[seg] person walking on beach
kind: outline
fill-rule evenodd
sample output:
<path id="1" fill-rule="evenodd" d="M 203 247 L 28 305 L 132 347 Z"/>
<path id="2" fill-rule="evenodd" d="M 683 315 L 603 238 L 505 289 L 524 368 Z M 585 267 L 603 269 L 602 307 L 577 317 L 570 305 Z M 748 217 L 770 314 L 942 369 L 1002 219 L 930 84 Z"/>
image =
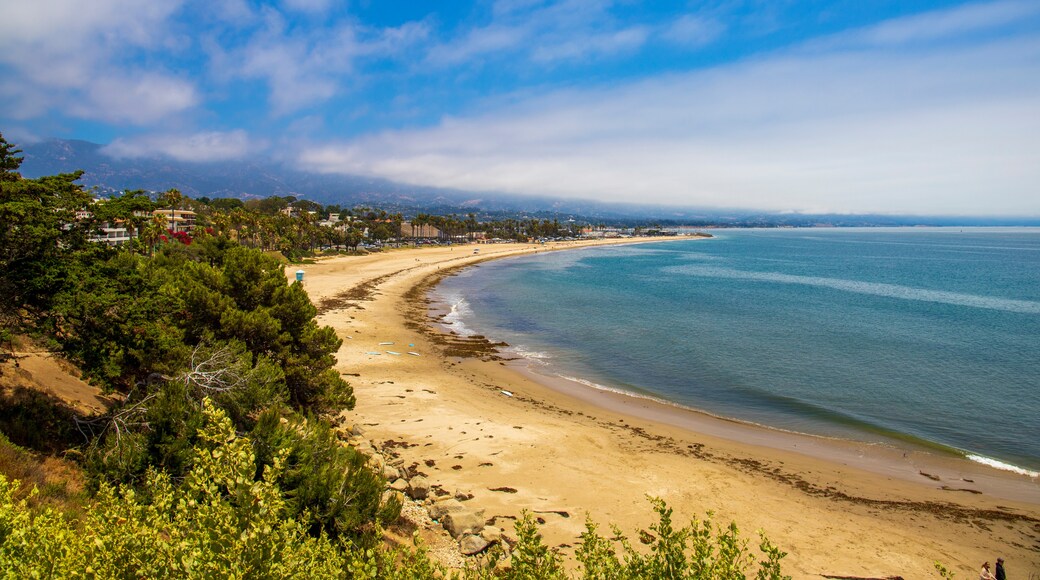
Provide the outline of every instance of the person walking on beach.
<path id="1" fill-rule="evenodd" d="M 997 558 L 996 562 L 995 575 L 996 580 L 1006 580 L 1006 574 L 1004 568 L 1004 562 L 1003 558 Z"/>
<path id="2" fill-rule="evenodd" d="M 996 580 L 995 576 L 991 573 L 990 568 L 989 562 L 984 562 L 980 574 L 979 580 Z"/>

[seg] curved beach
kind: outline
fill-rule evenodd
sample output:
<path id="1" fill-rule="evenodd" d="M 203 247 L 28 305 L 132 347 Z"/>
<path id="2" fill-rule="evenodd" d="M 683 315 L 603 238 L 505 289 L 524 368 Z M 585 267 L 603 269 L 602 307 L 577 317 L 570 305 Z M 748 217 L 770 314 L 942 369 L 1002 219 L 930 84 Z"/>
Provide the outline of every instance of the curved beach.
<path id="1" fill-rule="evenodd" d="M 333 326 L 345 342 L 338 353 L 340 369 L 355 388 L 359 405 L 347 415 L 375 442 L 395 441 L 399 456 L 448 491 L 462 490 L 503 528 L 525 508 L 544 520 L 542 531 L 548 543 L 571 553 L 588 512 L 599 524 L 614 522 L 627 532 L 648 526 L 652 517 L 645 495 L 664 498 L 683 519 L 714 511 L 720 521 L 735 520 L 749 538 L 759 528 L 788 553 L 785 569 L 796 578 L 825 575 L 931 577 L 936 559 L 964 574 L 974 573 L 980 563 L 1003 555 L 1010 568 L 1024 574 L 1040 568 L 1040 482 L 956 458 L 779 432 L 720 419 L 648 400 L 630 397 L 532 373 L 521 364 L 497 359 L 480 341 L 461 341 L 432 329 L 425 292 L 448 271 L 484 260 L 616 241 L 546 245 L 514 244 L 460 247 L 411 249 L 358 257 L 335 258 L 305 267 L 307 290 L 322 312 L 320 322 Z"/>

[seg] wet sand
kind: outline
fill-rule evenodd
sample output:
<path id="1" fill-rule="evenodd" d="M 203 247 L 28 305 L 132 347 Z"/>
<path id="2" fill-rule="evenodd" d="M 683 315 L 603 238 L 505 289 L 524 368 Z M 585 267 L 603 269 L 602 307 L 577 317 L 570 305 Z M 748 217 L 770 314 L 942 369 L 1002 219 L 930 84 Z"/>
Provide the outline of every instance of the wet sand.
<path id="1" fill-rule="evenodd" d="M 334 258 L 306 267 L 305 286 L 321 312 L 320 322 L 333 326 L 344 339 L 337 365 L 356 390 L 358 407 L 345 415 L 378 444 L 390 446 L 406 463 L 448 492 L 461 491 L 504 528 L 525 508 L 545 522 L 541 529 L 548 543 L 572 554 L 587 513 L 601 525 L 612 521 L 631 534 L 652 522 L 647 494 L 664 498 L 683 519 L 715 511 L 718 522 L 736 521 L 753 545 L 759 528 L 788 553 L 786 571 L 797 579 L 822 575 L 936 577 L 932 563 L 938 559 L 962 575 L 975 574 L 982 561 L 1004 556 L 1008 567 L 1024 577 L 1040 568 L 1040 482 L 964 460 L 932 453 L 803 436 L 732 422 L 645 399 L 638 399 L 539 374 L 520 361 L 506 360 L 497 346 L 479 337 L 459 337 L 440 331 L 425 293 L 444 275 L 481 260 L 576 246 L 508 244 L 479 246 L 440 247 L 399 250 L 367 256 Z"/>

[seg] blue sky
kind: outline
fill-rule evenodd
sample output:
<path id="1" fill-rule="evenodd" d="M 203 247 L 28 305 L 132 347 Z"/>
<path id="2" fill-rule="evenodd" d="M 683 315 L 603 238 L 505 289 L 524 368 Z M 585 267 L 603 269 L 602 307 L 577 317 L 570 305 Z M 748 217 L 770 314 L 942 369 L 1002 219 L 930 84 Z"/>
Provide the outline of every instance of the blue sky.
<path id="1" fill-rule="evenodd" d="M 0 129 L 9 140 L 25 142 L 48 137 L 75 138 L 108 144 L 105 151 L 115 157 L 168 157 L 199 162 L 267 155 L 314 171 L 375 176 L 418 185 L 633 202 L 804 212 L 860 212 L 1040 216 L 1040 1 L 1000 0 L 992 2 L 782 1 L 494 0 L 467 2 L 288 0 L 266 3 L 237 0 L 33 0 L 0 0 Z"/>

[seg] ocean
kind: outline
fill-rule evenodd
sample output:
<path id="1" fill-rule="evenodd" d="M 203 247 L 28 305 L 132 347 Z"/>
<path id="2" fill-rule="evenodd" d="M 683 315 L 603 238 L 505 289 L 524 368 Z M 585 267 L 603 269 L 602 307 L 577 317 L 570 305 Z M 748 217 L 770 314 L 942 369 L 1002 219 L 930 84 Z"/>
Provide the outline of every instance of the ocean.
<path id="1" fill-rule="evenodd" d="M 445 320 L 456 332 L 480 334 L 509 343 L 508 351 L 524 357 L 543 374 L 566 377 L 594 387 L 650 397 L 729 418 L 795 432 L 954 453 L 1007 470 L 1040 472 L 1040 229 L 965 228 L 827 229 L 715 230 L 715 238 L 549 252 L 480 264 L 443 281 L 434 296 L 451 308 Z"/>

